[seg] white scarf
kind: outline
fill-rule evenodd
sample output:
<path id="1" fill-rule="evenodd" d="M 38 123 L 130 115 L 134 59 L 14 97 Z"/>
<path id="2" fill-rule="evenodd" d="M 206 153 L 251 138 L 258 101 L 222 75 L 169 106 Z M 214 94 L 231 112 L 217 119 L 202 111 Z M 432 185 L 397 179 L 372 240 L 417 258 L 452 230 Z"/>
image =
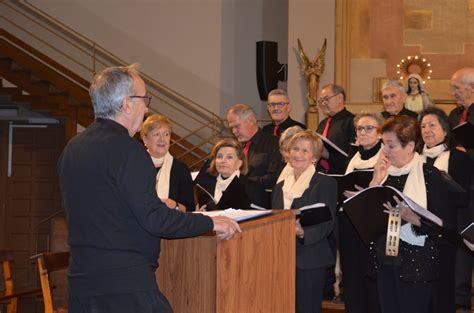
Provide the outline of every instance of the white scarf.
<path id="1" fill-rule="evenodd" d="M 360 170 L 361 169 L 367 169 L 374 168 L 375 165 L 383 148 L 382 144 L 378 152 L 372 157 L 366 160 L 362 160 L 360 152 L 357 152 L 353 157 L 347 167 L 345 174 L 351 173 L 352 172 L 356 169 Z"/>
<path id="2" fill-rule="evenodd" d="M 435 158 L 435 160 L 433 165 L 438 169 L 447 173 L 448 173 L 449 162 L 450 152 L 445 144 L 435 146 L 431 148 L 427 148 L 426 143 L 423 148 L 423 155 L 422 153 L 423 160 L 426 164 L 426 159 L 427 157 L 431 158 Z"/>
<path id="3" fill-rule="evenodd" d="M 294 169 L 290 167 L 288 175 L 284 181 L 282 189 L 283 191 L 284 209 L 290 209 L 293 201 L 296 198 L 300 198 L 305 190 L 309 188 L 310 182 L 313 176 L 316 171 L 314 165 L 310 165 L 300 176 L 297 180 L 295 180 Z"/>
<path id="4" fill-rule="evenodd" d="M 155 158 L 151 155 L 155 167 L 162 167 L 158 171 L 156 177 L 156 188 L 157 194 L 160 199 L 168 199 L 169 197 L 170 177 L 170 173 L 173 162 L 173 158 L 168 151 L 162 158 Z"/>
<path id="5" fill-rule="evenodd" d="M 282 181 L 284 181 L 288 176 L 289 175 L 293 173 L 292 170 L 291 166 L 287 163 L 280 174 L 280 175 L 277 180 L 277 184 Z"/>
<path id="6" fill-rule="evenodd" d="M 427 197 L 425 181 L 423 171 L 423 159 L 419 154 L 415 152 L 413 159 L 407 164 L 401 168 L 397 168 L 391 165 L 388 170 L 388 175 L 393 176 L 400 176 L 408 174 L 408 176 L 403 191 L 403 193 L 423 208 L 427 209 Z M 412 245 L 424 246 L 427 235 L 417 235 L 413 232 L 411 223 L 407 223 L 401 227 L 400 234 L 400 239 Z M 388 178 L 386 177 L 384 181 Z"/>
<path id="7" fill-rule="evenodd" d="M 236 176 L 240 178 L 240 170 L 235 170 L 229 177 L 225 179 L 219 174 L 216 180 L 216 185 L 214 193 L 214 197 L 217 203 L 219 202 L 221 198 L 223 193 L 227 188 Z"/>

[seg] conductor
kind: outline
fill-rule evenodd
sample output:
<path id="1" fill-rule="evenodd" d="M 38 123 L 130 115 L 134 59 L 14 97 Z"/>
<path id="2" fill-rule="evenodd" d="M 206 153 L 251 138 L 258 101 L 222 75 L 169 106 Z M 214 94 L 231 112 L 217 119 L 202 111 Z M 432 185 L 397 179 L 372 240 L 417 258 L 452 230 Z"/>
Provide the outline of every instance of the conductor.
<path id="1" fill-rule="evenodd" d="M 61 192 L 67 217 L 71 255 L 68 278 L 69 294 L 69 312 L 116 312 L 172 312 L 171 306 L 158 288 L 155 277 L 160 249 L 160 238 L 179 238 L 198 235 L 214 230 L 220 239 L 229 239 L 241 229 L 234 221 L 223 217 L 210 218 L 200 214 L 184 213 L 169 208 L 156 196 L 155 183 L 156 170 L 150 157 L 141 144 L 132 137 L 141 129 L 144 114 L 148 111 L 151 99 L 135 64 L 127 67 L 114 67 L 105 69 L 94 77 L 89 91 L 92 100 L 95 117 L 94 123 L 70 141 L 62 153 L 58 165 Z"/>

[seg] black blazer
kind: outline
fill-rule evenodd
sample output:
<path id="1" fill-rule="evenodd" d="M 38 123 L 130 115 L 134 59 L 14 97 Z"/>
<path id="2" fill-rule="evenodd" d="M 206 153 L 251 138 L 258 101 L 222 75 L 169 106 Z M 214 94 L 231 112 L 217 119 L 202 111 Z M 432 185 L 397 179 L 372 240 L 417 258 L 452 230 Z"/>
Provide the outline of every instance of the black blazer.
<path id="1" fill-rule="evenodd" d="M 193 192 L 193 184 L 192 179 L 189 168 L 185 164 L 179 160 L 173 157 L 173 163 L 170 171 L 169 194 L 169 198 L 182 204 L 186 207 L 186 211 L 195 211 L 195 206 Z"/>
<path id="2" fill-rule="evenodd" d="M 232 181 L 223 193 L 221 198 L 215 207 L 208 205 L 210 199 L 207 194 L 199 188 L 196 188 L 197 192 L 198 200 L 200 206 L 208 204 L 206 210 L 224 210 L 229 208 L 244 209 L 249 209 L 251 202 L 263 207 L 265 192 L 261 185 L 250 180 L 245 176 L 241 175 L 240 177 L 234 177 Z M 207 191 L 213 196 L 215 191 L 216 183 L 215 179 L 212 184 L 208 186 Z"/>
<path id="3" fill-rule="evenodd" d="M 327 267 L 335 264 L 336 255 L 335 251 L 331 248 L 331 243 L 329 237 L 333 230 L 336 212 L 337 194 L 337 184 L 334 178 L 320 174 L 316 172 L 312 177 L 309 188 L 303 194 L 300 198 L 294 199 L 292 204 L 292 208 L 297 208 L 316 203 L 325 203 L 331 209 L 332 220 L 316 225 L 304 227 L 305 234 L 304 238 L 296 240 L 296 266 L 300 269 L 311 269 Z M 272 197 L 272 209 L 283 209 L 283 193 L 282 189 L 284 182 L 283 180 L 274 187 Z"/>

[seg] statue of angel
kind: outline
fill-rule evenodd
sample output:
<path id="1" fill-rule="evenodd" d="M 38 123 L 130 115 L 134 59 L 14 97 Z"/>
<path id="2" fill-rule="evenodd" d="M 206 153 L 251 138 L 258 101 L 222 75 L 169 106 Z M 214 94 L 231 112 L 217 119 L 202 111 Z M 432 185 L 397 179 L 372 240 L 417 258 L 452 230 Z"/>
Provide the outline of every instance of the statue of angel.
<path id="1" fill-rule="evenodd" d="M 307 98 L 310 106 L 316 106 L 317 100 L 317 96 L 320 76 L 324 73 L 325 65 L 326 45 L 327 41 L 326 38 L 320 51 L 313 61 L 310 61 L 306 54 L 300 41 L 298 38 L 298 49 L 300 57 L 301 62 L 300 67 L 306 79 L 307 83 Z"/>

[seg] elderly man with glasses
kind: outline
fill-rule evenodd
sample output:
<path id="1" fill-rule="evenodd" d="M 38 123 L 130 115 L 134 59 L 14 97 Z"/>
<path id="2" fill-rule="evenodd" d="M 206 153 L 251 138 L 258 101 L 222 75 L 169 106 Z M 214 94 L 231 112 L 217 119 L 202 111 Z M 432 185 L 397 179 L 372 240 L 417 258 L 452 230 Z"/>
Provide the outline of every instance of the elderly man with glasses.
<path id="1" fill-rule="evenodd" d="M 267 109 L 270 116 L 272 120 L 272 123 L 268 124 L 262 128 L 262 133 L 267 137 L 271 137 L 271 136 L 279 138 L 282 133 L 288 128 L 294 126 L 299 126 L 304 129 L 307 127 L 303 124 L 294 120 L 290 116 L 291 108 L 291 104 L 288 95 L 286 91 L 281 89 L 273 89 L 268 95 L 268 100 Z"/>
<path id="2" fill-rule="evenodd" d="M 330 84 L 323 87 L 318 100 L 318 104 L 326 116 L 318 125 L 317 132 L 331 141 L 341 149 L 348 154 L 348 158 L 330 146 L 325 144 L 325 149 L 323 153 L 323 158 L 319 163 L 319 169 L 327 173 L 334 174 L 344 174 L 348 162 L 353 153 L 353 150 L 350 144 L 355 141 L 355 131 L 353 121 L 354 115 L 345 108 L 345 92 L 342 87 L 334 84 Z"/>
<path id="3" fill-rule="evenodd" d="M 69 312 L 123 313 L 127 312 L 172 312 L 172 308 L 158 287 L 155 275 L 158 264 L 161 237 L 180 238 L 199 235 L 214 230 L 220 239 L 230 239 L 241 228 L 232 220 L 221 216 L 212 218 L 199 214 L 185 213 L 170 209 L 158 198 L 155 187 L 156 171 L 150 156 L 139 142 L 132 137 L 141 129 L 144 116 L 152 99 L 146 92 L 146 87 L 136 65 L 126 67 L 114 67 L 105 69 L 94 77 L 90 89 L 95 117 L 94 123 L 70 141 L 62 153 L 58 165 L 61 192 L 68 225 L 68 241 L 71 252 L 68 276 L 69 300 Z"/>
<path id="4" fill-rule="evenodd" d="M 344 174 L 348 163 L 354 152 L 351 145 L 355 140 L 355 130 L 353 122 L 354 115 L 345 108 L 345 90 L 340 86 L 333 83 L 323 86 L 319 95 L 318 104 L 321 109 L 326 116 L 319 124 L 317 129 L 317 133 L 331 141 L 348 155 L 347 157 L 325 143 L 325 146 L 322 157 L 317 166 L 317 170 L 331 174 Z M 335 279 L 334 267 L 328 271 L 328 278 L 326 282 L 324 299 L 330 299 L 334 294 L 333 286 Z M 334 232 L 331 237 L 334 244 L 332 247 L 335 254 L 337 238 Z M 337 234 L 337 225 L 335 228 Z"/>

